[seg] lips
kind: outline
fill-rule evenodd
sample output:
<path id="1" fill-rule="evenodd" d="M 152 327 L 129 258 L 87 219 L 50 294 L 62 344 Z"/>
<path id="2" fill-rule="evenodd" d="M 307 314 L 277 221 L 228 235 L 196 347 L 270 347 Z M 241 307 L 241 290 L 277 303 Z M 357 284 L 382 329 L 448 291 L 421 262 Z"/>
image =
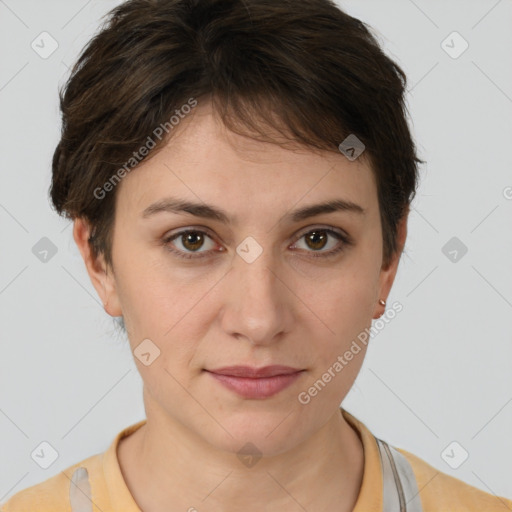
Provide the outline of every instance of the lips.
<path id="1" fill-rule="evenodd" d="M 288 387 L 300 377 L 304 370 L 280 365 L 274 365 L 261 368 L 257 368 L 246 366 L 235 366 L 219 368 L 211 371 L 206 370 L 214 379 L 224 387 L 244 398 L 249 399 L 266 399 L 278 393 Z"/>
<path id="2" fill-rule="evenodd" d="M 260 368 L 258 368 L 247 366 L 232 366 L 224 367 L 213 370 L 207 370 L 212 373 L 229 376 L 251 378 L 259 378 L 272 377 L 280 375 L 288 375 L 302 371 L 299 369 L 281 365 L 273 365 Z"/>

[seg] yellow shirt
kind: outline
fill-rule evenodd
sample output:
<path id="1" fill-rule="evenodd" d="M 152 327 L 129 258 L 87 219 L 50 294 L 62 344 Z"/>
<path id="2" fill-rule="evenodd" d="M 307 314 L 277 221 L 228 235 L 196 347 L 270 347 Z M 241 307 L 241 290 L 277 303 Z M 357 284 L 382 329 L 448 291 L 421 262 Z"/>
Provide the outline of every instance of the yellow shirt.
<path id="1" fill-rule="evenodd" d="M 93 506 L 91 510 L 95 512 L 140 512 L 123 478 L 117 457 L 117 448 L 119 441 L 145 424 L 145 419 L 126 428 L 116 435 L 110 446 L 105 452 L 94 455 L 66 469 L 60 473 L 40 483 L 20 491 L 9 499 L 4 505 L 0 505 L 0 512 L 70 512 L 70 490 L 72 475 L 77 468 L 84 467 L 88 470 Z M 424 512 L 512 512 L 512 500 L 487 493 L 460 480 L 439 471 L 416 456 L 402 449 L 396 448 L 405 457 L 412 467 L 417 483 Z M 379 451 L 376 439 L 366 426 L 342 408 L 340 409 L 344 417 L 357 431 L 362 441 L 364 452 L 364 469 L 361 489 L 353 512 L 383 512 L 383 478 Z"/>

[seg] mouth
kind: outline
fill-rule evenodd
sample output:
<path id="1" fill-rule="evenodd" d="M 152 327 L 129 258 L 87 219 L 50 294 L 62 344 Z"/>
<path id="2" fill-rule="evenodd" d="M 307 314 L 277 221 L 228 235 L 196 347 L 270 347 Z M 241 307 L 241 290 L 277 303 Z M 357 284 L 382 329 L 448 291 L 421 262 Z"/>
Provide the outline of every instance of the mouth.
<path id="1" fill-rule="evenodd" d="M 243 366 L 229 366 L 207 371 L 220 375 L 236 377 L 255 378 L 260 378 L 273 377 L 283 375 L 289 375 L 301 371 L 300 369 L 282 365 L 275 365 L 258 368 L 249 366 Z"/>
<path id="2" fill-rule="evenodd" d="M 275 365 L 259 368 L 244 366 L 233 366 L 220 368 L 213 370 L 204 370 L 209 374 L 218 382 L 226 388 L 245 398 L 252 399 L 263 399 L 268 398 L 278 393 L 288 387 L 300 377 L 305 370 L 279 365 Z"/>

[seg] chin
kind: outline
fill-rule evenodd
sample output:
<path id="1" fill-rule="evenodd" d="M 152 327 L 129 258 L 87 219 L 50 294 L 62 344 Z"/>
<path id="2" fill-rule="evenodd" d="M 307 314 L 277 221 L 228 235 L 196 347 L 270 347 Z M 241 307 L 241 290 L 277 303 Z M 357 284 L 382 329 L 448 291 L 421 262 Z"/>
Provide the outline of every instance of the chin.
<path id="1" fill-rule="evenodd" d="M 290 413 L 291 409 L 288 402 L 288 408 L 278 404 L 273 407 L 266 409 L 262 401 L 257 407 L 253 404 L 249 407 L 240 406 L 232 413 L 225 411 L 222 416 L 214 414 L 216 420 L 214 428 L 210 423 L 208 430 L 201 430 L 200 435 L 217 448 L 237 454 L 244 447 L 249 450 L 254 450 L 268 456 L 278 455 L 288 450 L 293 446 L 301 442 L 301 436 L 306 436 L 304 421 L 298 423 L 293 419 L 295 415 Z"/>

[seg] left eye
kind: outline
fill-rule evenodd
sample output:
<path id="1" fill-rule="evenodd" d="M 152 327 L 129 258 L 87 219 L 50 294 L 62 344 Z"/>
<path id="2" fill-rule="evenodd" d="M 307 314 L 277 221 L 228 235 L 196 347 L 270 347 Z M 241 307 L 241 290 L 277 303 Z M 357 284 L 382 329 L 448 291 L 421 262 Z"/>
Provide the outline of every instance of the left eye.
<path id="1" fill-rule="evenodd" d="M 189 229 L 171 235 L 162 241 L 168 250 L 183 258 L 199 258 L 207 256 L 210 251 L 215 247 L 215 244 L 210 236 L 205 232 L 201 230 L 193 230 Z M 301 235 L 297 241 L 304 239 L 306 246 L 305 251 L 320 254 L 312 254 L 313 257 L 327 257 L 332 256 L 343 250 L 345 246 L 351 243 L 349 237 L 340 232 L 325 228 L 318 228 L 309 231 Z M 210 247 L 203 251 L 198 250 L 204 247 L 205 240 L 210 240 Z M 336 239 L 327 250 L 323 250 L 329 245 L 328 238 Z M 176 247 L 175 240 L 176 239 L 182 247 Z M 293 245 L 296 246 L 297 242 Z"/>
<path id="2" fill-rule="evenodd" d="M 331 229 L 321 228 L 307 232 L 298 239 L 300 240 L 304 239 L 307 246 L 307 248 L 313 249 L 313 252 L 322 252 L 319 254 L 315 254 L 312 256 L 325 256 L 323 257 L 331 256 L 341 251 L 345 245 L 349 243 L 348 238 L 343 234 Z M 328 244 L 328 237 L 336 239 L 328 250 L 322 251 Z"/>

